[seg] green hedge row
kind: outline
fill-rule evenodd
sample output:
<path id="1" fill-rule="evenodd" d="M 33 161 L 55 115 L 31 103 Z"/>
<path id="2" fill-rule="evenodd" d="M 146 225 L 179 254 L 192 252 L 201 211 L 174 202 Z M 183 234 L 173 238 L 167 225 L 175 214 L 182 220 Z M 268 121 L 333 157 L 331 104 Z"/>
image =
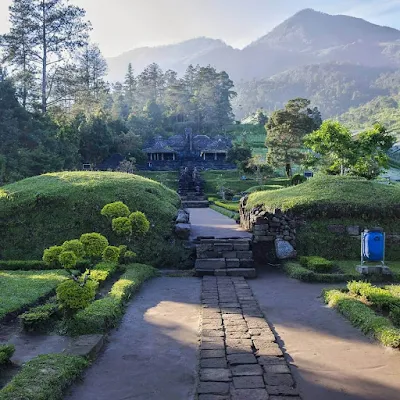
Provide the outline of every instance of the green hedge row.
<path id="1" fill-rule="evenodd" d="M 114 284 L 107 297 L 93 302 L 85 309 L 77 313 L 73 319 L 69 322 L 68 331 L 73 335 L 77 335 L 101 333 L 105 332 L 117 325 L 122 317 L 124 312 L 124 307 L 134 292 L 138 290 L 143 283 L 157 274 L 157 270 L 150 266 L 139 264 L 133 264 L 127 266 L 126 272 L 122 275 L 120 279 Z"/>
<path id="2" fill-rule="evenodd" d="M 316 256 L 301 256 L 300 258 L 300 262 L 301 266 L 317 273 L 330 273 L 333 269 L 334 265 L 333 262 L 329 261 L 324 258 Z"/>
<path id="3" fill-rule="evenodd" d="M 240 220 L 240 216 L 238 212 L 236 212 L 230 211 L 224 208 L 220 207 L 216 205 L 210 205 L 210 208 L 214 210 L 215 211 L 219 212 L 219 213 L 237 221 Z"/>
<path id="4" fill-rule="evenodd" d="M 374 311 L 365 304 L 348 294 L 339 290 L 325 290 L 323 294 L 325 302 L 330 306 L 337 309 L 342 314 L 355 326 L 361 329 L 364 333 L 372 336 L 386 346 L 396 348 L 400 347 L 400 329 L 394 327 L 390 320 L 384 317 L 376 315 Z"/>
<path id="5" fill-rule="evenodd" d="M 83 370 L 88 366 L 88 363 L 83 357 L 58 354 L 50 354 L 48 355 L 42 355 L 30 361 L 23 366 L 21 371 L 0 391 L 0 400 L 61 400 L 65 389 L 82 374 Z"/>
<path id="6" fill-rule="evenodd" d="M 0 366 L 2 366 L 9 363 L 11 358 L 15 351 L 15 346 L 13 345 L 0 345 Z"/>
<path id="7" fill-rule="evenodd" d="M 355 280 L 359 280 L 363 278 L 363 276 L 357 272 L 351 273 L 335 274 L 323 273 L 319 273 L 315 272 L 303 267 L 299 264 L 295 262 L 289 262 L 284 264 L 283 269 L 287 273 L 289 277 L 305 282 L 326 283 L 340 283 L 347 282 Z M 382 275 L 369 275 L 368 278 L 364 278 L 371 282 L 382 282 Z M 400 274 L 393 274 L 393 275 L 385 277 L 386 280 L 393 282 L 400 282 Z"/>
<path id="8" fill-rule="evenodd" d="M 38 270 L 56 270 L 61 268 L 47 265 L 42 261 L 34 260 L 29 261 L 19 260 L 10 260 L 8 261 L 0 260 L 0 270 L 16 271 L 19 270 L 23 271 Z M 79 269 L 84 269 L 89 267 L 90 265 L 88 261 L 78 261 L 76 268 Z"/>

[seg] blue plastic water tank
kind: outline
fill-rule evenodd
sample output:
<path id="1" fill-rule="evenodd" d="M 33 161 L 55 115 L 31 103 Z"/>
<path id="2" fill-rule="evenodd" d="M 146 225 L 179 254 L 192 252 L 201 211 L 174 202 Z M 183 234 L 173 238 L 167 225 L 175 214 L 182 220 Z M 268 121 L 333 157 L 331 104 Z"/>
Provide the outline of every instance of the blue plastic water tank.
<path id="1" fill-rule="evenodd" d="M 364 231 L 362 236 L 363 240 L 363 254 L 365 260 L 377 262 L 384 260 L 385 246 L 385 239 L 383 230 L 379 228 L 373 229 Z"/>

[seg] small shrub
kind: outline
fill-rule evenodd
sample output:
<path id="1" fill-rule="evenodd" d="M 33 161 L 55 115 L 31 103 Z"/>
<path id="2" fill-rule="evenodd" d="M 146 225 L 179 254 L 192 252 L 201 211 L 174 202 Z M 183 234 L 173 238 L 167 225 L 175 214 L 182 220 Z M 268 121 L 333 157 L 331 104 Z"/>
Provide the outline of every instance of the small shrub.
<path id="1" fill-rule="evenodd" d="M 300 263 L 303 267 L 308 269 L 317 273 L 327 273 L 332 272 L 334 266 L 332 262 L 321 257 L 315 256 L 304 256 L 300 257 Z"/>
<path id="2" fill-rule="evenodd" d="M 352 281 L 347 284 L 347 289 L 348 287 L 349 292 L 355 295 L 359 295 L 359 296 L 367 290 L 372 287 L 371 283 L 364 282 L 358 281 Z"/>
<path id="3" fill-rule="evenodd" d="M 60 264 L 66 269 L 72 269 L 76 266 L 77 262 L 77 258 L 76 254 L 72 251 L 65 251 L 60 254 L 59 259 Z"/>
<path id="4" fill-rule="evenodd" d="M 81 241 L 77 239 L 73 240 L 72 240 L 64 242 L 62 246 L 64 252 L 65 251 L 71 251 L 76 255 L 77 259 L 82 259 L 85 255 L 84 247 Z"/>
<path id="5" fill-rule="evenodd" d="M 130 236 L 132 233 L 132 225 L 130 219 L 126 217 L 120 217 L 112 220 L 112 229 L 117 235 L 124 236 Z"/>
<path id="6" fill-rule="evenodd" d="M 392 306 L 389 315 L 389 317 L 395 326 L 400 327 L 400 307 L 398 306 Z"/>
<path id="7" fill-rule="evenodd" d="M 128 247 L 125 245 L 121 245 L 117 248 L 119 248 L 119 263 L 124 263 L 125 254 L 128 250 Z"/>
<path id="8" fill-rule="evenodd" d="M 66 313 L 69 315 L 73 314 L 79 310 L 86 308 L 90 303 L 95 298 L 96 290 L 98 286 L 97 282 L 92 281 L 88 280 L 84 286 L 82 286 L 78 283 L 72 280 L 67 280 L 59 285 L 56 290 L 57 295 L 57 299 Z"/>
<path id="9" fill-rule="evenodd" d="M 126 251 L 124 255 L 124 260 L 122 261 L 126 264 L 128 264 L 132 262 L 137 256 L 137 254 L 135 252 L 131 251 Z"/>
<path id="10" fill-rule="evenodd" d="M 90 279 L 100 284 L 100 285 L 104 283 L 109 277 L 117 271 L 118 267 L 119 266 L 115 263 L 109 262 L 104 262 L 97 264 L 90 272 Z"/>
<path id="11" fill-rule="evenodd" d="M 0 366 L 7 364 L 10 362 L 10 358 L 11 358 L 15 351 L 15 346 L 13 345 L 0 345 Z"/>
<path id="12" fill-rule="evenodd" d="M 111 220 L 115 218 L 123 217 L 127 217 L 130 215 L 130 211 L 128 207 L 123 202 L 119 201 L 117 202 L 116 202 L 105 205 L 101 211 L 101 214 Z"/>
<path id="13" fill-rule="evenodd" d="M 90 233 L 86 234 L 83 234 L 80 239 L 84 247 L 85 254 L 93 259 L 100 259 L 104 250 L 109 244 L 107 239 L 102 235 L 98 233 Z"/>
<path id="14" fill-rule="evenodd" d="M 134 235 L 137 236 L 143 236 L 149 231 L 150 227 L 150 223 L 144 213 L 140 212 L 141 211 L 137 211 L 131 214 L 130 214 L 129 218 L 132 225 L 132 230 Z"/>
<path id="15" fill-rule="evenodd" d="M 40 332 L 45 331 L 58 319 L 59 315 L 59 306 L 55 303 L 47 303 L 47 304 L 33 308 L 21 315 L 19 318 L 21 322 L 23 329 L 28 332 Z"/>
<path id="16" fill-rule="evenodd" d="M 58 267 L 60 266 L 59 259 L 59 255 L 63 252 L 63 248 L 60 246 L 53 246 L 49 248 L 44 250 L 43 257 L 43 262 L 47 265 L 53 267 Z"/>
<path id="17" fill-rule="evenodd" d="M 118 263 L 119 258 L 120 254 L 120 249 L 117 247 L 113 246 L 109 246 L 105 248 L 105 249 L 102 256 L 103 261 L 107 262 Z"/>
<path id="18" fill-rule="evenodd" d="M 291 184 L 295 186 L 303 183 L 307 181 L 307 178 L 304 176 L 300 174 L 296 174 L 292 177 L 291 182 Z"/>

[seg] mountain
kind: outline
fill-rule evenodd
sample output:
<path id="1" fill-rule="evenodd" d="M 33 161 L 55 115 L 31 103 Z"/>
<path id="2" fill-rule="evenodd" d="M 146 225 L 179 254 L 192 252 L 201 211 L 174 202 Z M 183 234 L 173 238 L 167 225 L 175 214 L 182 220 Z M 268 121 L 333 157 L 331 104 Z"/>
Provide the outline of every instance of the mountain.
<path id="1" fill-rule="evenodd" d="M 237 119 L 250 114 L 260 107 L 270 111 L 283 106 L 286 101 L 294 97 L 306 97 L 311 99 L 313 104 L 321 108 L 324 117 L 334 117 L 370 102 L 380 96 L 391 97 L 393 88 L 400 88 L 400 81 L 395 74 L 400 65 L 400 31 L 392 28 L 376 25 L 359 18 L 341 15 L 331 15 L 305 8 L 279 25 L 270 32 L 241 50 L 233 48 L 222 41 L 203 37 L 167 46 L 140 48 L 108 60 L 111 81 L 123 80 L 129 61 L 133 64 L 136 73 L 140 73 L 148 64 L 155 62 L 164 70 L 171 69 L 183 74 L 189 64 L 212 65 L 218 70 L 226 70 L 235 83 L 238 96 L 234 103 L 234 109 Z"/>

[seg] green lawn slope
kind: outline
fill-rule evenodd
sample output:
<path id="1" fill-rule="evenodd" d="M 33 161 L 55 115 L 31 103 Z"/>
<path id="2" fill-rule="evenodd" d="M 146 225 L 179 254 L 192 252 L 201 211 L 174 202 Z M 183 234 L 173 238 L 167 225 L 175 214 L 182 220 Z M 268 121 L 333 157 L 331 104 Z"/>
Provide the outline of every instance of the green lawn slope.
<path id="1" fill-rule="evenodd" d="M 139 176 L 123 173 L 99 172 L 63 172 L 29 178 L 0 188 L 0 257 L 4 259 L 41 259 L 43 249 L 55 244 L 60 244 L 66 240 L 79 237 L 83 233 L 96 231 L 105 234 L 113 244 L 122 244 L 121 239 L 113 235 L 108 221 L 100 215 L 101 208 L 109 202 L 122 201 L 133 211 L 139 210 L 145 213 L 151 223 L 151 230 L 144 239 L 138 242 L 133 242 L 140 261 L 155 265 L 172 263 L 175 255 L 171 240 L 173 221 L 180 203 L 178 194 L 158 183 Z"/>

